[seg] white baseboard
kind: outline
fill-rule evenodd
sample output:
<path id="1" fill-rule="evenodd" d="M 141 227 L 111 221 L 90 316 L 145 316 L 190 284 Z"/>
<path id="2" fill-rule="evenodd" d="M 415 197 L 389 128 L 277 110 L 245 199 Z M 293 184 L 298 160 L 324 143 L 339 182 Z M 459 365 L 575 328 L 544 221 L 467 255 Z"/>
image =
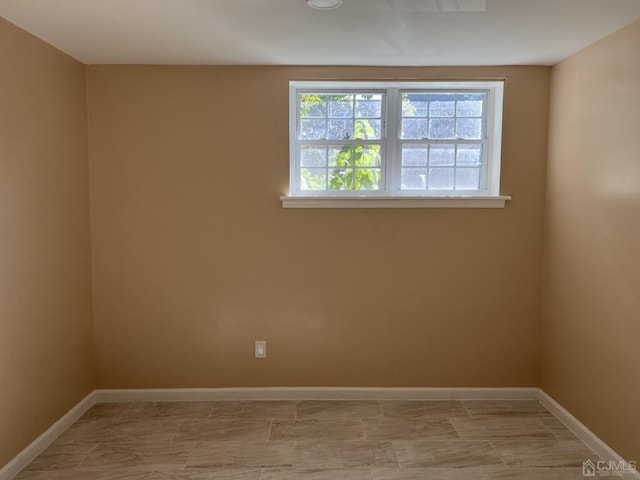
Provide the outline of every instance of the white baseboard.
<path id="1" fill-rule="evenodd" d="M 292 400 L 296 399 L 333 400 L 364 399 L 387 400 L 399 399 L 414 400 L 491 399 L 537 399 L 538 388 L 405 388 L 363 387 L 267 387 L 263 388 L 219 388 L 197 389 L 127 389 L 95 390 L 96 402 L 135 402 L 192 401 L 240 400 Z"/>
<path id="2" fill-rule="evenodd" d="M 532 387 L 518 388 L 393 388 L 375 387 L 371 388 L 327 387 L 269 387 L 267 388 L 216 388 L 194 389 L 110 389 L 94 390 L 28 446 L 0 470 L 0 480 L 11 480 L 30 463 L 94 404 L 102 402 L 135 402 L 246 400 L 323 399 L 365 399 L 388 400 L 398 399 L 415 400 L 511 400 L 536 399 L 540 402 L 603 460 L 617 462 L 624 461 L 618 454 L 550 396 L 540 389 Z M 625 474 L 624 480 L 640 480 L 640 472 Z"/>
<path id="3" fill-rule="evenodd" d="M 602 460 L 614 462 L 617 464 L 625 460 L 623 458 L 563 407 L 553 398 L 541 389 L 538 389 L 538 399 L 542 405 L 546 408 L 582 441 L 598 455 Z M 640 471 L 633 473 L 627 473 L 622 477 L 610 477 L 613 478 L 623 478 L 626 480 L 640 480 Z"/>
<path id="4" fill-rule="evenodd" d="M 95 391 L 90 393 L 30 444 L 0 470 L 0 480 L 11 480 L 17 475 L 39 455 L 92 406 L 96 403 Z"/>

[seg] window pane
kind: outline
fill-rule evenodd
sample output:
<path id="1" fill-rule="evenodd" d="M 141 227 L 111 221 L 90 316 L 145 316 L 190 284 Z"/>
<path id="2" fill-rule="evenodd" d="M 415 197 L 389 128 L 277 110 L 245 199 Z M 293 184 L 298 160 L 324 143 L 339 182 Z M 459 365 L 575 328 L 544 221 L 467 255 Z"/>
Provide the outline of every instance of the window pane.
<path id="1" fill-rule="evenodd" d="M 402 151 L 402 166 L 427 166 L 428 162 L 428 147 L 424 145 L 404 145 Z"/>
<path id="2" fill-rule="evenodd" d="M 328 166 L 353 166 L 353 152 L 354 146 L 329 146 Z"/>
<path id="3" fill-rule="evenodd" d="M 477 190 L 479 187 L 479 182 L 480 172 L 479 168 L 458 168 L 456 171 L 455 188 L 458 190 Z"/>
<path id="4" fill-rule="evenodd" d="M 453 190 L 454 186 L 454 168 L 430 168 L 429 171 L 428 188 L 431 190 Z"/>
<path id="5" fill-rule="evenodd" d="M 300 161 L 302 167 L 322 167 L 326 166 L 327 162 L 326 157 L 326 147 L 302 146 L 301 151 Z"/>
<path id="6" fill-rule="evenodd" d="M 461 118 L 457 120 L 457 138 L 472 139 L 481 139 L 482 131 L 482 120 L 473 118 Z"/>
<path id="7" fill-rule="evenodd" d="M 348 167 L 355 166 L 377 166 L 381 165 L 380 145 L 349 145 L 345 146 L 329 146 L 329 159 L 328 166 Z"/>
<path id="8" fill-rule="evenodd" d="M 426 190 L 428 172 L 426 168 L 402 168 L 401 190 Z"/>
<path id="9" fill-rule="evenodd" d="M 381 118 L 382 94 L 361 94 L 356 96 L 355 107 L 355 117 L 360 118 Z"/>
<path id="10" fill-rule="evenodd" d="M 442 144 L 444 145 L 430 145 L 430 156 L 429 160 L 431 166 L 453 166 L 455 158 L 455 145 Z"/>
<path id="11" fill-rule="evenodd" d="M 329 117 L 353 117 L 353 95 L 339 95 L 337 96 L 329 96 L 330 99 L 329 104 Z"/>
<path id="12" fill-rule="evenodd" d="M 455 138 L 455 119 L 438 118 L 434 119 L 429 119 L 429 138 L 434 139 L 451 139 Z"/>
<path id="13" fill-rule="evenodd" d="M 300 126 L 300 139 L 321 139 L 326 138 L 326 120 L 314 120 L 302 119 Z"/>
<path id="14" fill-rule="evenodd" d="M 354 138 L 359 139 L 381 139 L 381 120 L 367 119 L 360 119 L 355 121 L 355 133 Z"/>
<path id="15" fill-rule="evenodd" d="M 330 168 L 329 173 L 328 186 L 329 190 L 353 190 L 354 170 L 355 169 L 346 167 L 348 168 Z"/>
<path id="16" fill-rule="evenodd" d="M 453 117 L 455 113 L 455 94 L 431 94 L 431 100 L 429 108 L 429 115 L 432 117 Z"/>
<path id="17" fill-rule="evenodd" d="M 380 145 L 370 145 L 368 146 L 360 146 L 354 147 L 354 152 L 355 164 L 358 166 L 380 166 L 381 164 Z"/>
<path id="18" fill-rule="evenodd" d="M 482 162 L 482 145 L 459 145 L 457 152 L 457 165 L 466 166 L 480 166 Z"/>
<path id="19" fill-rule="evenodd" d="M 402 130 L 401 134 L 403 139 L 422 139 L 427 137 L 427 119 L 402 119 Z"/>
<path id="20" fill-rule="evenodd" d="M 325 95 L 304 94 L 300 96 L 300 117 L 326 117 L 327 107 L 327 99 Z"/>
<path id="21" fill-rule="evenodd" d="M 330 119 L 328 122 L 328 139 L 333 140 L 353 139 L 353 120 L 348 120 Z"/>
<path id="22" fill-rule="evenodd" d="M 402 93 L 402 117 L 427 117 L 428 113 L 428 94 Z"/>
<path id="23" fill-rule="evenodd" d="M 323 168 L 301 168 L 300 189 L 303 190 L 326 190 L 326 170 Z"/>
<path id="24" fill-rule="evenodd" d="M 381 187 L 381 169 L 377 168 L 359 168 L 355 170 L 355 190 L 379 190 Z"/>
<path id="25" fill-rule="evenodd" d="M 484 94 L 464 94 L 462 95 L 458 95 L 458 99 L 456 116 L 461 117 L 482 117 L 483 103 Z"/>
<path id="26" fill-rule="evenodd" d="M 329 190 L 379 190 L 381 187 L 381 180 L 382 176 L 380 168 L 329 168 Z"/>

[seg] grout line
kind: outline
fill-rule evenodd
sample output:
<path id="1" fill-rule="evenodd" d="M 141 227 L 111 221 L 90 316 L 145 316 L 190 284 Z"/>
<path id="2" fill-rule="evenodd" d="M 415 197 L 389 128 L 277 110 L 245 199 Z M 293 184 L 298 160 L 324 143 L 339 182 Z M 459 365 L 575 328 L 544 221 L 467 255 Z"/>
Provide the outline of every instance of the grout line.
<path id="1" fill-rule="evenodd" d="M 270 442 L 271 440 L 271 436 L 274 419 L 272 417 L 270 420 L 269 429 L 266 442 Z"/>
<path id="2" fill-rule="evenodd" d="M 208 413 L 206 418 L 212 418 L 212 415 L 215 408 L 218 402 L 219 401 L 213 401 Z"/>
<path id="3" fill-rule="evenodd" d="M 99 445 L 100 447 L 101 443 L 96 443 L 92 449 L 87 453 L 87 457 L 88 456 L 95 451 L 98 447 Z M 84 462 L 84 459 L 83 460 Z"/>
<path id="4" fill-rule="evenodd" d="M 368 439 L 367 435 L 366 430 L 364 427 L 364 425 L 363 418 L 359 418 L 361 428 L 362 428 L 363 435 L 363 439 L 366 441 L 368 441 Z"/>
<path id="5" fill-rule="evenodd" d="M 125 403 L 126 406 L 120 415 L 120 416 L 114 419 L 116 421 L 121 421 L 126 413 L 133 407 L 133 403 L 129 402 Z"/>
<path id="6" fill-rule="evenodd" d="M 398 452 L 396 446 L 396 445 L 398 441 L 396 440 L 391 440 L 390 442 L 394 455 L 398 468 L 403 468 L 403 467 L 398 459 Z"/>
<path id="7" fill-rule="evenodd" d="M 384 401 L 379 401 L 380 407 L 382 414 L 382 418 L 392 418 L 385 414 L 384 407 L 383 409 L 382 402 Z"/>
<path id="8" fill-rule="evenodd" d="M 551 428 L 551 427 L 545 424 L 540 418 L 536 418 L 536 420 L 548 430 L 551 434 L 554 440 L 563 440 L 557 436 Z"/>
<path id="9" fill-rule="evenodd" d="M 175 430 L 172 434 L 171 438 L 169 439 L 169 443 L 172 443 L 176 441 L 175 439 L 180 429 L 187 420 L 183 419 L 179 419 Z"/>
<path id="10" fill-rule="evenodd" d="M 88 457 L 92 451 L 93 452 L 100 444 L 101 443 L 98 443 L 91 449 L 89 453 L 85 455 L 83 459 L 76 465 L 71 469 L 74 470 L 78 471 L 79 468 L 84 462 Z M 41 453 L 40 457 L 42 455 Z"/>
<path id="11" fill-rule="evenodd" d="M 460 432 L 459 432 L 451 418 L 450 418 L 445 419 L 449 422 L 456 433 L 458 435 L 459 439 L 464 439 Z"/>
<path id="12" fill-rule="evenodd" d="M 195 442 L 187 442 L 192 445 L 192 447 L 189 452 L 185 461 L 184 464 L 181 469 L 184 470 L 186 469 L 190 459 L 193 457 L 194 453 L 198 446 L 198 442 L 193 441 Z"/>
<path id="13" fill-rule="evenodd" d="M 458 402 L 462 407 L 463 409 L 467 414 L 469 418 L 473 418 L 473 416 L 464 404 L 464 402 L 459 400 Z"/>
<path id="14" fill-rule="evenodd" d="M 503 457 L 499 452 L 493 443 L 494 442 L 490 440 L 488 441 L 492 449 L 498 457 L 502 463 L 503 463 L 504 467 L 508 469 L 509 467 Z"/>

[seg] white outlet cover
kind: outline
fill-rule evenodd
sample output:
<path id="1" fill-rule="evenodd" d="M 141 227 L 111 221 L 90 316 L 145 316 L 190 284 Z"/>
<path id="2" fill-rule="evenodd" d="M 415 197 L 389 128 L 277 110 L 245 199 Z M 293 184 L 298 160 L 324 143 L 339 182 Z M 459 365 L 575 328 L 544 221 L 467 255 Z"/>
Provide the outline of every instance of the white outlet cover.
<path id="1" fill-rule="evenodd" d="M 256 341 L 255 344 L 255 358 L 266 358 L 266 341 Z"/>

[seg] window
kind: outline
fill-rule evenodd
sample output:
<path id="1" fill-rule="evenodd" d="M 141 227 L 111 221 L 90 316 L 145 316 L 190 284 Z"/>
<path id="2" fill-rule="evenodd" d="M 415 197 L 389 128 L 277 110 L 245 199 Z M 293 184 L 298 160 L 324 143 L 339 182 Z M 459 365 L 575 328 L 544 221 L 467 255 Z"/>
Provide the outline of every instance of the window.
<path id="1" fill-rule="evenodd" d="M 444 206 L 501 207 L 509 197 L 500 196 L 499 189 L 503 82 L 290 82 L 290 195 L 282 198 L 285 207 L 344 206 Z"/>

